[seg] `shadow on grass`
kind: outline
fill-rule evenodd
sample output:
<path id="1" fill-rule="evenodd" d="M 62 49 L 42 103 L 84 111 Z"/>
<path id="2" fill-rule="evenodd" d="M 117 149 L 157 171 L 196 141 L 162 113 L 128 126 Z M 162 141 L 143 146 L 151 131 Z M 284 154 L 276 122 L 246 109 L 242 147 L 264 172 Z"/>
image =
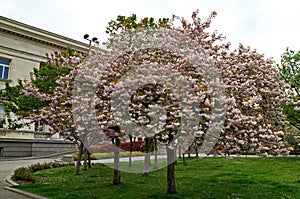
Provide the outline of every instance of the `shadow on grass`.
<path id="1" fill-rule="evenodd" d="M 170 196 L 166 195 L 166 168 L 150 172 L 149 177 L 142 177 L 142 171 L 136 171 L 137 168 L 142 168 L 143 161 L 135 161 L 132 168 L 135 173 L 121 172 L 122 185 L 113 187 L 112 182 L 113 170 L 105 165 L 101 164 L 95 164 L 92 168 L 78 176 L 73 176 L 74 168 L 61 168 L 39 171 L 35 175 L 39 182 L 38 184 L 21 185 L 16 188 L 42 195 L 46 197 L 59 199 L 68 198 L 139 198 L 143 199 L 150 198 L 224 198 L 245 198 L 249 199 L 270 198 L 299 198 L 300 194 L 300 177 L 299 168 L 300 160 L 296 158 L 236 158 L 232 160 L 221 158 L 205 158 L 197 162 L 193 159 L 188 159 L 184 165 L 179 159 L 175 168 L 175 172 L 177 190 L 177 194 Z M 121 167 L 128 167 L 128 163 L 121 163 Z"/>

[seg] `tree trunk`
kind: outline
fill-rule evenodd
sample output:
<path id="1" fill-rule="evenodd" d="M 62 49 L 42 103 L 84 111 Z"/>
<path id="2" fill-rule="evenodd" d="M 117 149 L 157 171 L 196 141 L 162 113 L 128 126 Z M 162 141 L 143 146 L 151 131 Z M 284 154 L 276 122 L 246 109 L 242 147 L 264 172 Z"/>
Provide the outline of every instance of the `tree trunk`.
<path id="1" fill-rule="evenodd" d="M 129 135 L 130 143 L 130 148 L 129 161 L 129 165 L 127 166 L 132 167 L 132 157 L 133 143 L 133 136 L 131 135 Z"/>
<path id="2" fill-rule="evenodd" d="M 87 150 L 84 146 L 84 164 L 83 162 L 84 167 L 84 171 L 87 171 Z"/>
<path id="3" fill-rule="evenodd" d="M 167 159 L 168 163 L 167 172 L 167 194 L 174 194 L 176 193 L 175 178 L 175 174 L 174 170 L 175 164 L 175 150 L 169 146 L 167 145 L 166 149 L 167 151 Z"/>
<path id="4" fill-rule="evenodd" d="M 181 149 L 181 145 L 179 145 L 178 150 L 179 158 L 182 158 Z"/>
<path id="5" fill-rule="evenodd" d="M 182 155 L 183 159 L 183 163 L 186 163 L 185 154 L 184 152 Z"/>
<path id="6" fill-rule="evenodd" d="M 153 169 L 158 169 L 158 160 L 157 155 L 158 157 L 157 146 L 157 138 L 154 138 L 154 162 Z"/>
<path id="7" fill-rule="evenodd" d="M 149 168 L 150 160 L 149 145 L 149 138 L 145 138 L 145 143 L 146 149 L 144 159 L 144 171 L 142 176 L 149 176 Z"/>
<path id="8" fill-rule="evenodd" d="M 91 156 L 89 155 L 91 155 L 89 151 L 87 151 L 88 157 L 88 168 L 91 168 Z"/>
<path id="9" fill-rule="evenodd" d="M 195 150 L 196 156 L 196 161 L 199 161 L 199 157 L 198 148 L 196 146 Z"/>
<path id="10" fill-rule="evenodd" d="M 80 141 L 79 148 L 79 152 L 76 163 L 75 171 L 75 175 L 78 175 L 79 173 L 81 162 L 82 155 L 83 151 L 83 145 Z"/>
<path id="11" fill-rule="evenodd" d="M 174 161 L 175 159 L 174 164 L 177 165 L 177 146 L 179 145 L 175 145 L 174 148 Z"/>
<path id="12" fill-rule="evenodd" d="M 115 140 L 114 142 L 113 140 L 114 148 L 114 172 L 113 185 L 117 185 L 121 184 L 121 179 L 120 174 L 119 163 L 120 159 L 119 161 L 120 153 L 120 139 L 118 138 L 113 138 L 112 140 L 116 139 Z"/>

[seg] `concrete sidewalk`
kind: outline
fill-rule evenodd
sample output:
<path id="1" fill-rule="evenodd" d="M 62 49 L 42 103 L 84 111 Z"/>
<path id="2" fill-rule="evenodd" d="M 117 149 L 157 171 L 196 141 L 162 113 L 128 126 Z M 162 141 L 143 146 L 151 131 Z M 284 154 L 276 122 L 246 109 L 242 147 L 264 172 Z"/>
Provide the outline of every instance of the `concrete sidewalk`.
<path id="1" fill-rule="evenodd" d="M 61 159 L 64 154 L 69 154 L 74 153 L 73 149 L 72 151 L 63 152 L 37 157 L 12 158 L 0 159 L 0 199 L 18 199 L 39 198 L 43 198 L 38 196 L 35 197 L 34 195 L 24 192 L 10 188 L 9 186 L 13 185 L 14 182 L 10 181 L 10 177 L 17 168 L 24 166 L 28 166 L 32 164 L 47 162 L 53 162 Z"/>
<path id="2" fill-rule="evenodd" d="M 14 199 L 33 198 L 31 197 L 27 197 L 18 193 L 15 193 L 4 188 L 12 185 L 6 181 L 7 177 L 9 179 L 12 174 L 13 174 L 14 170 L 20 167 L 24 166 L 28 166 L 32 164 L 44 162 L 50 162 L 55 161 L 55 159 L 49 158 L 47 159 L 39 159 L 23 160 L 19 160 L 1 161 L 0 164 L 0 198 L 7 199 Z"/>

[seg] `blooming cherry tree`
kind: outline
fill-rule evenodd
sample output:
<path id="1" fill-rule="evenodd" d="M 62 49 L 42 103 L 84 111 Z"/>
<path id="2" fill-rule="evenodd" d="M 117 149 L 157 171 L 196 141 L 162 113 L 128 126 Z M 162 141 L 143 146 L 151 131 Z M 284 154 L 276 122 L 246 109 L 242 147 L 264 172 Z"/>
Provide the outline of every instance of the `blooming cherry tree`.
<path id="1" fill-rule="evenodd" d="M 75 174 L 79 174 L 79 169 L 81 157 L 84 147 L 82 141 L 79 136 L 73 121 L 72 98 L 72 90 L 75 76 L 76 76 L 78 67 L 83 58 L 81 54 L 71 51 L 68 53 L 60 53 L 57 51 L 53 51 L 55 52 L 48 56 L 48 62 L 46 65 L 48 73 L 43 73 L 37 70 L 35 76 L 31 75 L 31 81 L 25 80 L 24 85 L 23 94 L 28 97 L 33 96 L 43 103 L 43 105 L 31 112 L 21 115 L 22 118 L 33 121 L 39 121 L 50 126 L 55 131 L 53 132 L 58 133 L 67 140 L 74 141 L 77 145 L 79 149 L 79 155 L 76 166 Z M 41 81 L 49 82 L 48 87 L 44 87 Z M 53 78 L 48 74 L 55 74 Z M 63 73 L 59 71 L 64 71 Z"/>
<path id="2" fill-rule="evenodd" d="M 230 50 L 230 43 L 225 43 L 222 35 L 215 32 L 211 34 L 206 30 L 210 25 L 211 20 L 216 14 L 214 11 L 207 21 L 202 23 L 200 18 L 197 17 L 197 11 L 192 16 L 193 21 L 189 22 L 183 19 L 178 18 L 182 23 L 181 30 L 187 33 L 200 44 L 204 48 L 220 71 L 222 71 L 222 81 L 226 88 L 226 98 L 227 109 L 226 114 L 225 127 L 217 144 L 214 150 L 222 153 L 226 150 L 232 153 L 238 153 L 245 150 L 256 151 L 265 154 L 284 154 L 288 153 L 288 146 L 284 138 L 283 128 L 285 123 L 280 103 L 289 100 L 289 93 L 286 92 L 287 84 L 279 80 L 279 71 L 273 64 L 272 60 L 264 58 L 265 57 L 249 47 L 245 47 L 241 43 L 236 50 Z"/>
<path id="3" fill-rule="evenodd" d="M 50 92 L 43 92 L 29 81 L 25 83 L 24 95 L 29 96 L 34 96 L 42 101 L 47 101 L 49 105 L 27 115 L 26 119 L 43 120 L 55 130 L 67 138 L 82 142 L 85 146 L 112 141 L 115 146 L 114 171 L 114 184 L 120 184 L 119 157 L 119 151 L 120 141 L 128 135 L 148 137 L 158 137 L 162 147 L 166 147 L 168 163 L 167 176 L 167 194 L 176 194 L 174 170 L 175 162 L 175 149 L 178 142 L 183 147 L 183 151 L 187 150 L 192 143 L 200 146 L 200 153 L 209 153 L 212 149 L 216 152 L 223 153 L 227 150 L 231 153 L 238 153 L 245 150 L 256 151 L 266 155 L 270 153 L 274 155 L 288 153 L 288 146 L 284 139 L 283 127 L 285 123 L 280 102 L 288 100 L 289 96 L 285 89 L 288 88 L 284 82 L 279 80 L 279 70 L 273 66 L 272 61 L 248 47 L 241 45 L 236 50 L 230 50 L 230 43 L 226 43 L 224 37 L 216 32 L 209 32 L 210 22 L 217 13 L 213 12 L 204 22 L 198 18 L 198 12 L 193 12 L 191 22 L 179 17 L 173 16 L 171 20 L 162 20 L 155 25 L 151 19 L 140 25 L 136 25 L 134 17 L 128 21 L 120 18 L 119 23 L 113 23 L 113 37 L 107 43 L 107 50 L 96 54 L 81 65 L 79 63 L 81 58 L 77 56 L 63 57 L 58 58 L 54 57 L 50 60 L 60 66 L 67 66 L 74 69 L 56 79 L 54 89 Z"/>

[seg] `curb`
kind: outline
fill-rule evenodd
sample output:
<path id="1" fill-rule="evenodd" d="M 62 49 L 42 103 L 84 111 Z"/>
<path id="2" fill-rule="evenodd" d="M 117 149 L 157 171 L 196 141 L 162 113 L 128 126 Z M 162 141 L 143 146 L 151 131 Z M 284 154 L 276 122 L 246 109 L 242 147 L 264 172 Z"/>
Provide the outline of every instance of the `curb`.
<path id="1" fill-rule="evenodd" d="M 15 182 L 11 179 L 12 175 L 8 176 L 5 180 L 5 182 L 6 182 L 11 186 L 18 186 L 19 184 Z"/>
<path id="2" fill-rule="evenodd" d="M 49 199 L 35 194 L 31 193 L 16 189 L 9 187 L 4 187 L 5 190 L 13 192 L 18 194 L 21 195 L 25 196 L 32 199 Z"/>
<path id="3" fill-rule="evenodd" d="M 11 178 L 13 174 L 9 175 L 11 176 L 6 177 L 5 182 L 9 184 L 10 185 L 3 188 L 3 189 L 7 191 L 13 192 L 23 196 L 27 197 L 31 199 L 49 199 L 44 197 L 43 197 L 39 195 L 28 192 L 13 188 L 10 186 L 16 186 L 20 185 L 11 179 Z"/>
<path id="4" fill-rule="evenodd" d="M 19 185 L 18 183 L 14 182 L 11 178 L 12 175 L 11 175 L 5 179 L 5 183 L 6 181 L 10 186 L 3 187 L 5 188 L 2 189 L 16 193 L 20 195 L 25 196 L 31 199 L 49 199 L 44 197 L 43 197 L 39 195 L 24 191 L 10 187 L 11 186 L 16 186 Z"/>
<path id="5" fill-rule="evenodd" d="M 11 178 L 13 174 L 11 174 L 5 178 L 5 182 L 9 184 L 10 185 L 3 188 L 4 190 L 13 192 L 26 197 L 33 199 L 49 199 L 44 197 L 35 194 L 17 189 L 10 187 L 11 186 L 18 186 L 19 184 L 13 181 Z M 59 156 L 60 155 L 72 153 L 77 151 L 77 149 L 73 149 L 75 150 L 72 150 L 61 152 L 50 154 L 43 156 L 30 157 L 18 158 L 0 159 L 0 163 L 2 161 L 7 161 L 24 160 L 37 159 L 41 159 L 55 156 Z"/>

